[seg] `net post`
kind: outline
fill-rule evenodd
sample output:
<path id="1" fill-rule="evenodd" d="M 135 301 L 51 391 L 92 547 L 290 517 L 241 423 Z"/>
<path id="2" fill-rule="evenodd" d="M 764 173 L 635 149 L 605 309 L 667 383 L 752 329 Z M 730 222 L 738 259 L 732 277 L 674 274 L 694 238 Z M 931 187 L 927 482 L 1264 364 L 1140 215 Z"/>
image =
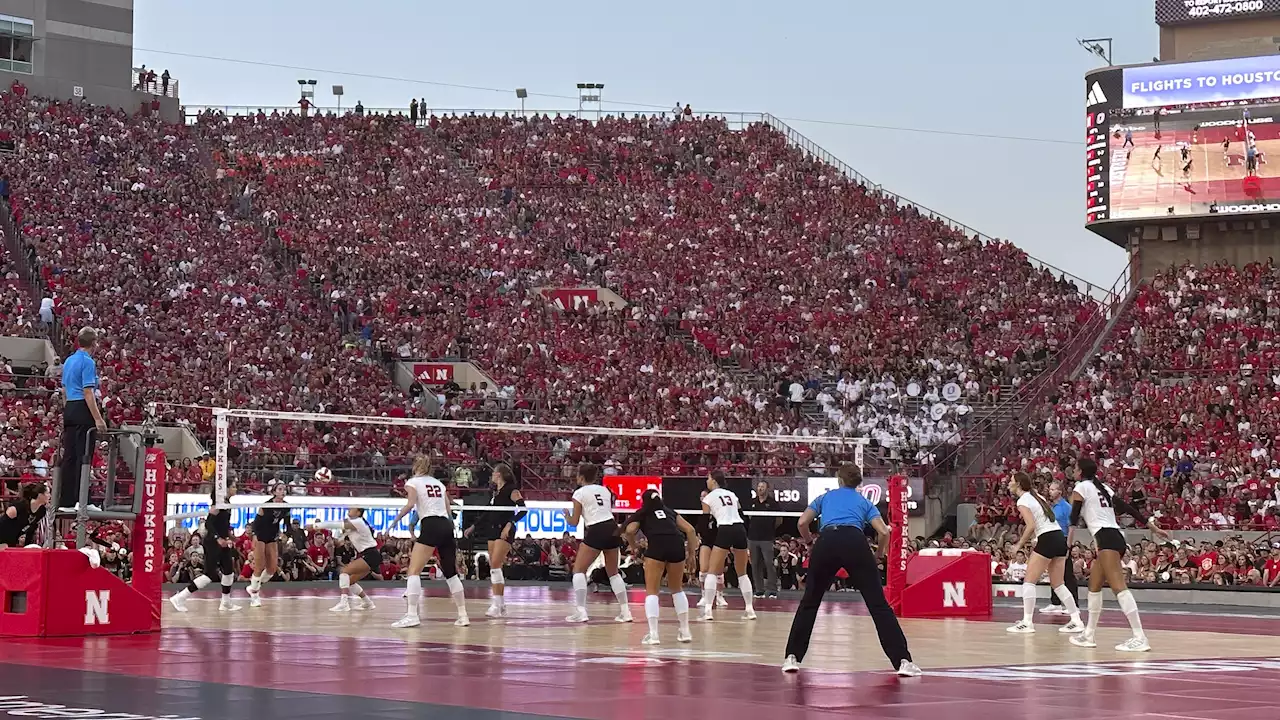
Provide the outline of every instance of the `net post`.
<path id="1" fill-rule="evenodd" d="M 224 409 L 214 409 L 216 434 L 215 438 L 215 498 L 217 507 L 229 507 L 227 495 L 228 491 L 229 433 L 229 416 Z"/>

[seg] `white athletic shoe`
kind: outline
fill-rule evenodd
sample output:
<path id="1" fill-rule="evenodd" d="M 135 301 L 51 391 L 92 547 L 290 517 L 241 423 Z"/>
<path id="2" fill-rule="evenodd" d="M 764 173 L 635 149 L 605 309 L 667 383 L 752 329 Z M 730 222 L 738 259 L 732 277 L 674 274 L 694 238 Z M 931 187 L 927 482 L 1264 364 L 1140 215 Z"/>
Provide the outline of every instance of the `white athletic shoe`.
<path id="1" fill-rule="evenodd" d="M 565 618 L 565 621 L 571 623 L 585 623 L 589 621 L 589 616 L 587 612 L 579 609 L 574 611 L 574 612 Z"/>
<path id="2" fill-rule="evenodd" d="M 1069 638 L 1069 641 L 1074 645 L 1085 648 L 1096 648 L 1097 646 L 1095 639 L 1092 635 L 1088 634 L 1087 629 L 1078 635 L 1074 635 Z"/>
<path id="3" fill-rule="evenodd" d="M 641 645 L 651 646 L 660 645 L 660 640 L 658 635 L 653 633 L 647 633 L 641 640 Z"/>
<path id="4" fill-rule="evenodd" d="M 1149 652 L 1151 648 L 1145 635 L 1144 636 L 1133 637 L 1115 647 L 1116 651 L 1127 652 Z"/>
<path id="5" fill-rule="evenodd" d="M 503 618 L 507 616 L 507 612 L 505 608 L 502 608 L 492 605 L 486 610 L 486 616 L 492 618 Z"/>
<path id="6" fill-rule="evenodd" d="M 677 642 L 682 643 L 691 643 L 693 638 L 691 632 L 687 629 L 680 629 L 677 634 Z"/>
<path id="7" fill-rule="evenodd" d="M 224 600 L 220 602 L 219 609 L 220 612 L 236 612 L 242 610 L 242 606 L 236 604 L 229 600 Z"/>
<path id="8" fill-rule="evenodd" d="M 1012 626 L 1006 628 L 1006 632 L 1016 634 L 1031 634 L 1035 633 L 1034 625 L 1025 621 L 1020 621 Z"/>
<path id="9" fill-rule="evenodd" d="M 371 598 L 367 597 L 361 598 L 357 596 L 354 600 L 352 607 L 353 610 L 362 611 L 370 611 L 376 609 L 376 607 Z"/>
<path id="10" fill-rule="evenodd" d="M 757 616 L 753 608 L 748 608 L 745 612 L 743 616 L 744 620 L 752 621 L 757 619 Z"/>
<path id="11" fill-rule="evenodd" d="M 409 628 L 421 626 L 420 618 L 416 615 L 412 614 L 407 614 L 404 617 L 392 624 L 392 628 Z"/>
<path id="12" fill-rule="evenodd" d="M 260 594 L 252 594 L 250 598 L 249 606 L 252 608 L 262 608 L 262 602 Z"/>
<path id="13" fill-rule="evenodd" d="M 1067 612 L 1064 607 L 1051 604 L 1039 609 L 1039 613 L 1047 615 L 1065 615 Z"/>
<path id="14" fill-rule="evenodd" d="M 713 612 L 710 606 L 703 606 L 702 611 L 697 618 L 698 621 L 705 622 L 714 621 Z"/>
<path id="15" fill-rule="evenodd" d="M 1084 623 L 1078 620 L 1073 620 L 1058 629 L 1058 633 L 1069 634 L 1080 633 L 1084 631 L 1085 627 Z"/>
<path id="16" fill-rule="evenodd" d="M 344 595 L 336 605 L 330 608 L 330 612 L 340 613 L 341 612 L 349 612 L 352 610 L 352 606 L 347 596 Z"/>
<path id="17" fill-rule="evenodd" d="M 800 664 L 794 655 L 787 655 L 781 667 L 783 673 L 794 673 L 798 672 L 800 668 Z"/>
<path id="18" fill-rule="evenodd" d="M 454 625 L 458 627 L 468 627 L 470 624 L 469 618 L 466 614 L 462 614 L 456 619 Z"/>
<path id="19" fill-rule="evenodd" d="M 722 592 L 717 592 L 715 606 L 721 608 L 727 608 L 729 605 L 727 601 Z"/>
<path id="20" fill-rule="evenodd" d="M 625 610 L 615 617 L 615 622 L 620 623 L 630 623 L 634 621 L 634 618 L 632 614 L 629 610 Z"/>
<path id="21" fill-rule="evenodd" d="M 188 608 L 185 599 L 179 594 L 170 597 L 169 601 L 176 611 L 184 613 L 188 612 Z"/>
<path id="22" fill-rule="evenodd" d="M 896 673 L 899 677 L 918 677 L 923 675 L 923 672 L 921 668 L 913 662 L 908 660 L 903 660 L 900 665 Z"/>

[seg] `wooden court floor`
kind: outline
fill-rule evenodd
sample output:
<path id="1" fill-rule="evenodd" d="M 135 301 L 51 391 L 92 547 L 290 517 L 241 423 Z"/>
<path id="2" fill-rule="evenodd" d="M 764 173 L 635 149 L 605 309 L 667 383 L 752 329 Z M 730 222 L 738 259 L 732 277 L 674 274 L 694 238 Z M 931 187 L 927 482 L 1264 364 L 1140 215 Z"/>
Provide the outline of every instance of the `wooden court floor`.
<path id="1" fill-rule="evenodd" d="M 1170 205 L 1179 213 L 1204 212 L 1212 202 L 1240 202 L 1248 199 L 1243 191 L 1242 182 L 1246 176 L 1243 142 L 1233 142 L 1225 157 L 1220 143 L 1201 143 L 1191 147 L 1190 154 L 1193 163 L 1189 172 L 1184 174 L 1180 153 L 1171 134 L 1159 142 L 1148 136 L 1138 139 L 1135 147 L 1124 149 L 1120 143 L 1112 143 L 1113 186 L 1111 193 L 1111 207 L 1119 217 L 1164 215 Z M 1256 141 L 1266 160 L 1260 163 L 1255 174 L 1261 181 L 1264 197 L 1273 198 L 1280 187 L 1280 138 Z M 1123 172 L 1119 178 L 1114 177 L 1119 163 L 1123 163 Z M 1160 159 L 1154 158 L 1157 146 L 1162 148 Z"/>

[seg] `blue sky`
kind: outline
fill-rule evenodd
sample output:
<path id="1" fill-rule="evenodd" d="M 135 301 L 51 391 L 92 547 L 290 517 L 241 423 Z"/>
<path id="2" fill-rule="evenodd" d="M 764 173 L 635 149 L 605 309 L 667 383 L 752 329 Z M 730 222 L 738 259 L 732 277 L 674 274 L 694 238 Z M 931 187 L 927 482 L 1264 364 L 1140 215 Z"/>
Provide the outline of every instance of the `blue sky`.
<path id="1" fill-rule="evenodd" d="M 668 109 L 678 101 L 700 110 L 770 112 L 885 188 L 995 237 L 1009 238 L 1041 260 L 1107 287 L 1126 265 L 1124 252 L 1083 229 L 1083 74 L 1100 62 L 1076 45 L 1076 37 L 1114 37 L 1116 64 L 1151 61 L 1159 43 L 1151 0 L 1048 2 L 973 0 L 734 2 L 647 0 L 641 4 L 563 1 L 456 3 L 380 0 L 357 4 L 324 0 L 184 2 L 136 0 L 135 62 L 168 69 L 180 82 L 184 104 L 270 106 L 296 102 L 299 78 L 318 80 L 317 103 L 332 106 L 331 85 L 345 85 L 345 104 L 386 107 L 407 105 L 409 97 L 425 97 L 432 108 L 515 108 L 514 87 L 529 88 L 528 108 L 576 109 L 576 82 L 603 82 L 607 110 Z M 909 128 L 1025 138 L 1036 141 L 970 137 L 865 126 Z"/>

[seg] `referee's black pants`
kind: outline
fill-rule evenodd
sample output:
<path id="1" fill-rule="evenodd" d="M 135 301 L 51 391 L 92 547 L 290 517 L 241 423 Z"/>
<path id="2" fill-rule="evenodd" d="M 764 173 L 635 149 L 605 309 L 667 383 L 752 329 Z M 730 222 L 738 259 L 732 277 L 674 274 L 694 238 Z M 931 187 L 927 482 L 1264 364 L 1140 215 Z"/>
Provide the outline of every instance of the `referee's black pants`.
<path id="1" fill-rule="evenodd" d="M 896 617 L 885 598 L 875 557 L 866 537 L 861 530 L 850 526 L 825 529 L 814 544 L 811 555 L 805 590 L 792 624 L 785 654 L 795 656 L 798 661 L 802 661 L 807 651 L 818 610 L 825 593 L 831 585 L 839 569 L 844 568 L 848 574 L 851 585 L 859 591 L 875 624 L 881 646 L 896 671 L 902 661 L 911 659 L 906 640 Z"/>
<path id="2" fill-rule="evenodd" d="M 63 507 L 74 507 L 79 501 L 82 465 L 89 460 L 94 447 L 95 423 L 86 402 L 82 400 L 73 400 L 66 403 L 64 409 L 64 426 L 62 442 L 62 455 L 60 464 L 59 493 L 58 503 Z"/>
<path id="3" fill-rule="evenodd" d="M 1073 570 L 1073 563 L 1071 557 L 1067 556 L 1064 571 L 1064 584 L 1067 590 L 1078 603 L 1079 599 L 1078 592 L 1078 583 Z M 1057 597 L 1056 593 L 1050 592 L 1050 604 L 1059 607 L 1063 606 L 1062 601 Z"/>

